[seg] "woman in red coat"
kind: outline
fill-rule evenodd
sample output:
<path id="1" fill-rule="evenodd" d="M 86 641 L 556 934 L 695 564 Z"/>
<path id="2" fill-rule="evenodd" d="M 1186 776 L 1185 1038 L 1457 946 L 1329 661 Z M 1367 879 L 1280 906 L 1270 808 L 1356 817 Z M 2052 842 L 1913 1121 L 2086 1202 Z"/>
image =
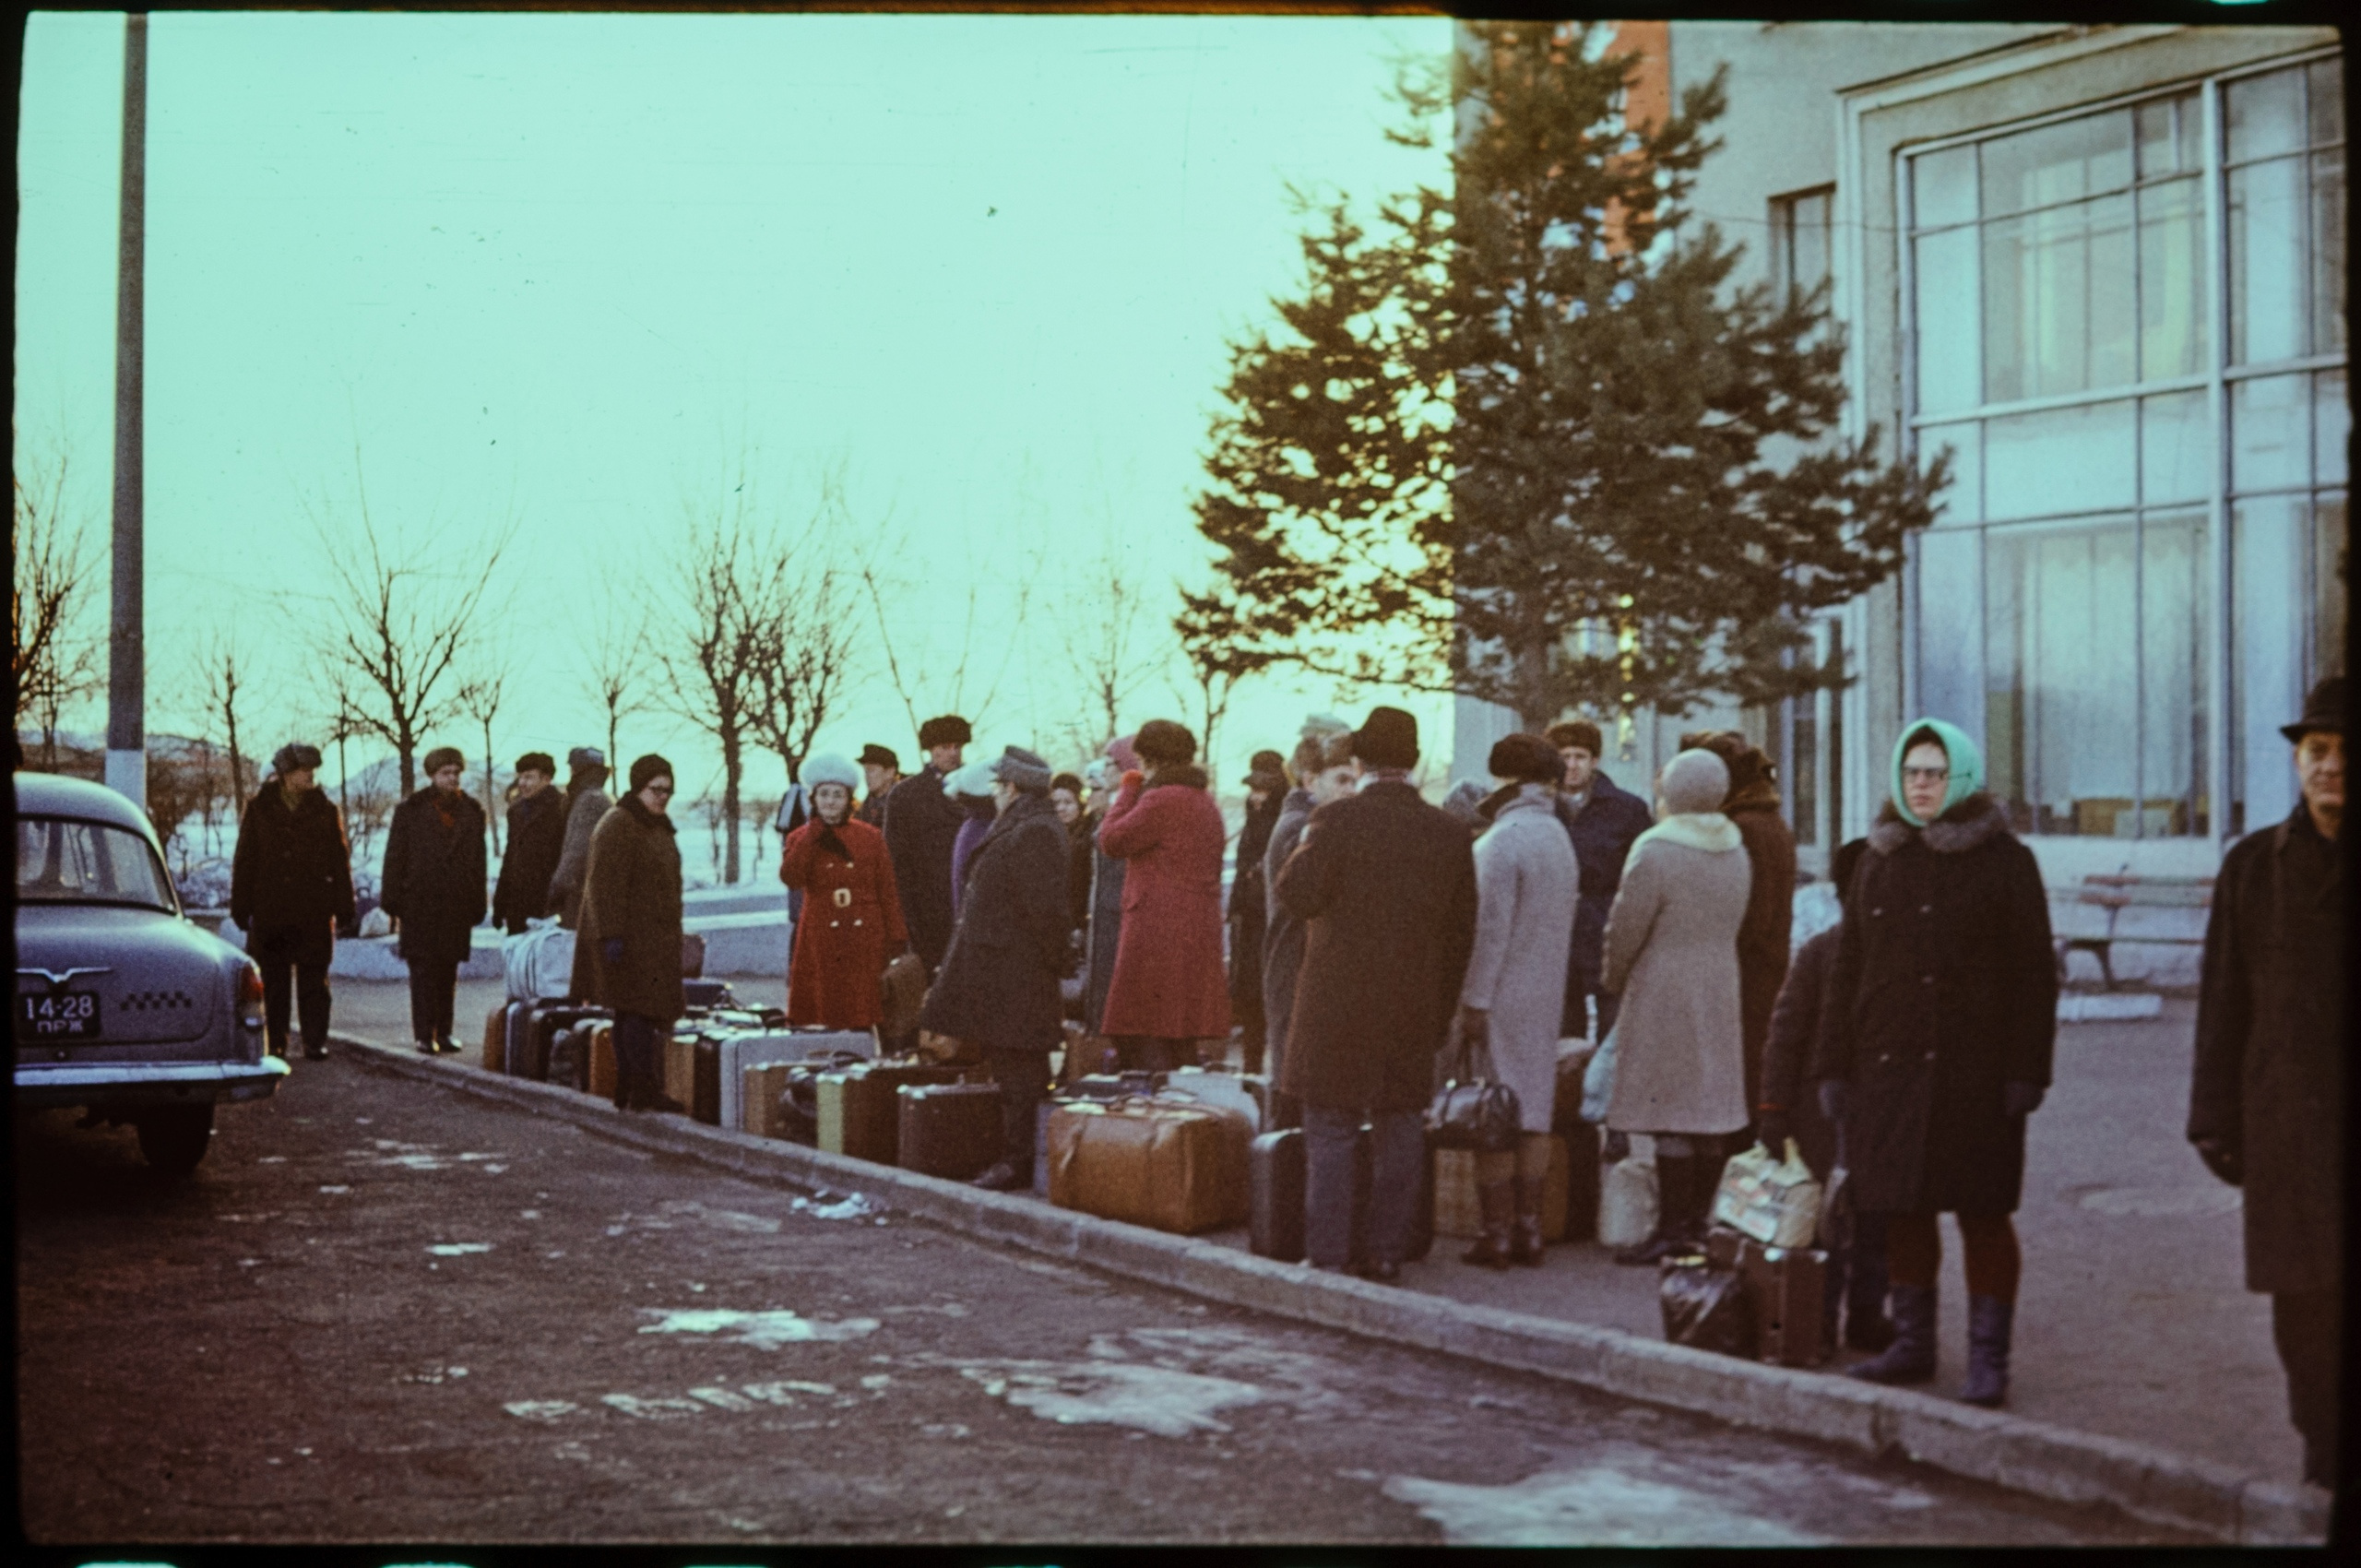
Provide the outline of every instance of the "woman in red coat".
<path id="1" fill-rule="evenodd" d="M 1123 1067 L 1163 1071 L 1195 1062 L 1199 1039 L 1227 1039 L 1231 1023 L 1223 960 L 1221 868 L 1228 832 L 1203 770 L 1192 765 L 1196 742 L 1184 726 L 1155 719 L 1143 727 L 1133 742 L 1148 773 L 1127 772 L 1098 829 L 1097 845 L 1106 854 L 1126 861 L 1121 932 L 1101 1032 L 1115 1041 Z"/>
<path id="2" fill-rule="evenodd" d="M 860 775 L 848 761 L 832 754 L 810 759 L 802 771 L 815 814 L 786 838 L 779 877 L 789 887 L 803 889 L 802 919 L 797 923 L 786 1006 L 789 1024 L 847 1030 L 872 1028 L 882 1019 L 880 980 L 888 959 L 907 945 L 908 938 L 884 836 L 852 814 L 851 803 Z"/>

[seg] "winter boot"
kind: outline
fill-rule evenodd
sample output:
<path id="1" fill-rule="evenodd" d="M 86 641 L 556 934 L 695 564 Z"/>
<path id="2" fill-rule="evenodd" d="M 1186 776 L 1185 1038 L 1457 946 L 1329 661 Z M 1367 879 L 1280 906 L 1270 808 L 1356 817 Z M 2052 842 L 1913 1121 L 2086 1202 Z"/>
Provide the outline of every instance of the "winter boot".
<path id="1" fill-rule="evenodd" d="M 1848 1370 L 1851 1376 L 1876 1383 L 1891 1384 L 1922 1384 L 1932 1380 L 1936 1371 L 1937 1290 L 1932 1287 L 1895 1284 L 1891 1291 L 1894 1336 L 1889 1348 L 1872 1359 Z"/>
<path id="2" fill-rule="evenodd" d="M 1519 1183 L 1517 1208 L 1508 1249 L 1509 1261 L 1516 1265 L 1537 1267 L 1543 1263 L 1546 1248 L 1539 1209 L 1539 1195 L 1536 1192 L 1528 1198 L 1524 1183 Z"/>
<path id="3" fill-rule="evenodd" d="M 1885 1313 L 1888 1280 L 1885 1218 L 1882 1215 L 1856 1215 L 1853 1238 L 1845 1264 L 1844 1342 L 1848 1348 L 1873 1352 L 1883 1351 L 1894 1339 L 1894 1328 Z"/>
<path id="4" fill-rule="evenodd" d="M 1658 1192 L 1657 1220 L 1654 1234 L 1644 1242 L 1620 1249 L 1613 1255 L 1615 1264 L 1629 1266 L 1653 1266 L 1685 1250 L 1684 1230 L 1696 1163 L 1690 1157 L 1667 1155 L 1659 1149 L 1655 1158 Z"/>
<path id="5" fill-rule="evenodd" d="M 2014 1301 L 1995 1296 L 1970 1295 L 1969 1303 L 1968 1373 L 1960 1396 L 1964 1403 L 1995 1409 L 2004 1403 L 2007 1390 Z"/>
<path id="6" fill-rule="evenodd" d="M 1480 1183 L 1477 1189 L 1484 1229 L 1474 1244 L 1461 1254 L 1463 1263 L 1501 1270 L 1506 1269 L 1511 1260 L 1511 1234 L 1515 1205 L 1514 1183 L 1506 1182 Z"/>

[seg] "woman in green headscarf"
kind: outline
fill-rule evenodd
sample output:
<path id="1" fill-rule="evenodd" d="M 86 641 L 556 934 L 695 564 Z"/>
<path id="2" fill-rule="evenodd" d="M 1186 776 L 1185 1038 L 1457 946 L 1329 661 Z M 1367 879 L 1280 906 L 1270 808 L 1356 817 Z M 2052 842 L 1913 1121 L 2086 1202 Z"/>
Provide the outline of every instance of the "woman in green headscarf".
<path id="1" fill-rule="evenodd" d="M 1982 790 L 1983 758 L 1972 739 L 1952 724 L 1928 718 L 1906 726 L 1893 754 L 1891 790 L 1853 880 L 1827 995 L 1827 1013 L 1812 1067 L 1824 1110 L 1845 1128 L 1851 1189 L 1857 1210 L 1886 1215 L 1894 1342 L 1853 1374 L 1890 1384 L 1926 1383 L 1935 1376 L 1939 1214 L 1954 1213 L 1962 1233 L 1969 1294 L 1969 1366 L 1963 1399 L 1990 1408 L 2004 1401 L 2020 1261 L 2012 1218 L 2022 1192 L 2024 1123 L 2050 1083 L 2058 980 L 2044 887 L 2034 855 L 2011 835 L 2003 807 Z"/>

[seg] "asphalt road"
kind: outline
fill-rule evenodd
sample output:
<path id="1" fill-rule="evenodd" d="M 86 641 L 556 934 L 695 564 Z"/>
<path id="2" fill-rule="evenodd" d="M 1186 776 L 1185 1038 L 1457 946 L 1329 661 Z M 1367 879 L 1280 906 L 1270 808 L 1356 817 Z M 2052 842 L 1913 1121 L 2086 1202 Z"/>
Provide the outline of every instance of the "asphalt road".
<path id="1" fill-rule="evenodd" d="M 68 1112 L 18 1123 L 20 1475 L 24 1525 L 34 1542 L 1344 1542 L 1510 1544 L 2111 1544 L 2177 1538 L 2107 1511 L 2062 1507 L 1932 1471 L 1612 1400 L 1567 1386 L 1193 1301 L 903 1219 L 856 1212 L 379 1073 L 344 1056 L 299 1068 L 275 1101 L 225 1111 L 206 1165 L 177 1186 L 146 1172 L 128 1130 L 76 1130 Z"/>

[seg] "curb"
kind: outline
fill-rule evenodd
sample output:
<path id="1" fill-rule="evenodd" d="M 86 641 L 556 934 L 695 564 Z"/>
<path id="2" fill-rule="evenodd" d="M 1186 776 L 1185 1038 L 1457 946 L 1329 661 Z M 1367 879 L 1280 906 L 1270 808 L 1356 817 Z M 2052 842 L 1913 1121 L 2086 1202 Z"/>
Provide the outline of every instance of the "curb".
<path id="1" fill-rule="evenodd" d="M 630 1146 L 696 1159 L 765 1183 L 862 1194 L 890 1209 L 996 1241 L 1230 1305 L 1547 1377 L 1623 1397 L 1786 1435 L 1832 1442 L 1872 1455 L 1892 1452 L 1954 1475 L 2062 1503 L 2111 1505 L 2138 1519 L 2240 1545 L 2323 1545 L 2331 1510 L 2325 1494 L 2152 1446 L 1810 1371 L 1746 1361 L 1605 1328 L 1478 1305 L 1305 1269 L 1215 1245 L 801 1146 L 669 1116 L 626 1116 L 567 1087 L 487 1074 L 451 1058 L 429 1058 L 339 1033 L 330 1037 L 367 1066 L 559 1119 Z"/>

